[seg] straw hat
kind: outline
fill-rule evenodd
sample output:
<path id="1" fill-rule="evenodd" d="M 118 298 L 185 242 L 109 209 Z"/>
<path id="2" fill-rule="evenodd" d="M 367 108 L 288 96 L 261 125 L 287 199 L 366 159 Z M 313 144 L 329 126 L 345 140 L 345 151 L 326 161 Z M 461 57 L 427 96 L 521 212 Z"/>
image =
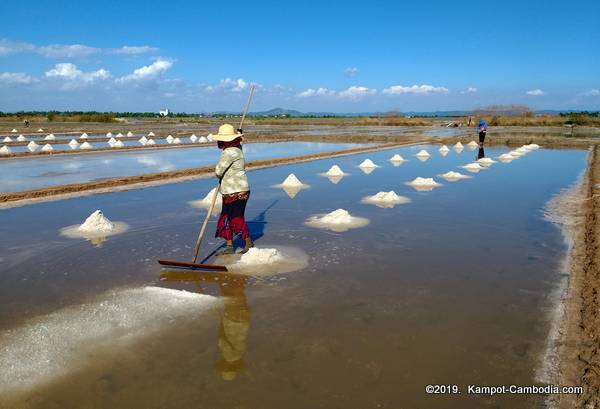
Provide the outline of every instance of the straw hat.
<path id="1" fill-rule="evenodd" d="M 224 124 L 220 126 L 217 134 L 212 136 L 215 141 L 230 142 L 242 135 L 236 131 L 232 125 L 228 124 Z"/>

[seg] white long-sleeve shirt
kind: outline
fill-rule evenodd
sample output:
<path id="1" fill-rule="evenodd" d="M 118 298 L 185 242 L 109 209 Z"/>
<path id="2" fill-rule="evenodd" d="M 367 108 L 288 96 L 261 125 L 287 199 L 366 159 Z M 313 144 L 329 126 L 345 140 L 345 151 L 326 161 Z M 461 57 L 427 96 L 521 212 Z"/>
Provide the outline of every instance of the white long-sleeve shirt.
<path id="1" fill-rule="evenodd" d="M 245 161 L 243 153 L 241 149 L 236 147 L 229 147 L 222 151 L 219 162 L 216 166 L 215 173 L 217 177 L 222 178 L 221 189 L 220 188 L 222 194 L 230 194 L 249 191 L 249 185 L 245 170 Z"/>

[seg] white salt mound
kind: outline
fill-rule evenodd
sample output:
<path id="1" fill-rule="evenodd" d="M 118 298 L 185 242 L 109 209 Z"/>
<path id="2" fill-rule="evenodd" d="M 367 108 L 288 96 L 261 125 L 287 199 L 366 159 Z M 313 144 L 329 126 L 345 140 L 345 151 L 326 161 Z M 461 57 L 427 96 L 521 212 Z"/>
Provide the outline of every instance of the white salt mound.
<path id="1" fill-rule="evenodd" d="M 27 141 L 27 138 L 23 135 L 19 135 L 19 138 L 18 136 L 17 141 L 21 142 L 26 141 Z"/>
<path id="2" fill-rule="evenodd" d="M 526 148 L 522 146 L 522 147 L 517 148 L 516 151 L 517 152 L 518 152 L 522 154 L 524 154 L 529 153 L 529 149 Z"/>
<path id="3" fill-rule="evenodd" d="M 426 150 L 422 150 L 418 152 L 415 156 L 420 157 L 429 157 L 430 155 Z"/>
<path id="4" fill-rule="evenodd" d="M 402 155 L 397 154 L 394 154 L 390 159 L 390 161 L 395 162 L 401 162 L 406 160 L 401 156 Z"/>
<path id="5" fill-rule="evenodd" d="M 55 140 L 55 136 L 52 134 L 47 135 L 44 139 L 45 140 Z"/>
<path id="6" fill-rule="evenodd" d="M 177 138 L 174 138 L 172 142 L 174 143 L 172 144 L 180 144 L 183 142 L 179 139 L 181 138 L 175 137 Z"/>
<path id="7" fill-rule="evenodd" d="M 196 142 L 198 138 L 197 137 L 196 135 L 192 134 L 189 139 L 190 139 L 191 142 Z"/>
<path id="8" fill-rule="evenodd" d="M 88 139 L 88 135 L 87 133 L 83 133 L 80 137 L 80 139 Z"/>
<path id="9" fill-rule="evenodd" d="M 123 136 L 123 134 L 119 132 L 116 136 L 116 138 L 122 138 Z"/>
<path id="10" fill-rule="evenodd" d="M 43 132 L 43 130 L 44 129 L 40 128 L 36 131 L 39 132 Z"/>
<path id="11" fill-rule="evenodd" d="M 3 142 L 7 143 L 8 142 L 12 142 L 12 138 L 11 138 L 8 136 L 4 138 L 3 141 Z"/>
<path id="12" fill-rule="evenodd" d="M 273 264 L 284 260 L 284 256 L 280 252 L 280 251 L 274 248 L 258 248 L 254 247 L 249 249 L 246 253 L 242 255 L 237 264 L 244 265 L 264 265 Z"/>
<path id="13" fill-rule="evenodd" d="M 157 143 L 153 140 L 155 139 L 149 139 L 146 144 L 149 145 L 154 145 Z"/>
<path id="14" fill-rule="evenodd" d="M 211 133 L 207 135 L 207 140 L 211 142 L 213 142 L 214 141 L 213 136 L 213 134 Z"/>
<path id="15" fill-rule="evenodd" d="M 91 149 L 94 147 L 91 144 L 86 141 L 87 142 L 85 142 L 80 145 L 80 149 Z"/>
<path id="16" fill-rule="evenodd" d="M 10 132 L 14 133 L 18 132 L 17 129 L 12 129 L 12 131 Z"/>
<path id="17" fill-rule="evenodd" d="M 106 135 L 107 138 L 109 138 L 113 137 L 113 134 L 110 132 L 109 131 Z"/>
<path id="18" fill-rule="evenodd" d="M 496 163 L 498 163 L 490 158 L 484 157 L 479 159 L 476 161 L 480 164 L 486 165 L 490 165 Z"/>
<path id="19" fill-rule="evenodd" d="M 116 139 L 113 137 L 111 137 L 108 141 L 107 143 L 112 146 L 115 142 L 116 144 Z"/>
<path id="20" fill-rule="evenodd" d="M 479 146 L 477 142 L 473 141 L 470 141 L 467 146 L 472 149 L 473 149 Z"/>
<path id="21" fill-rule="evenodd" d="M 432 178 L 427 178 L 417 177 L 412 181 L 408 183 L 409 185 L 417 187 L 433 187 L 442 186 Z"/>
<path id="22" fill-rule="evenodd" d="M 368 196 L 363 198 L 361 202 L 370 204 L 374 204 L 379 207 L 386 208 L 391 208 L 397 204 L 401 204 L 410 202 L 410 199 L 398 195 L 393 191 L 386 192 L 382 191 L 372 196 Z"/>
<path id="23" fill-rule="evenodd" d="M 353 218 L 349 213 L 349 212 L 343 209 L 338 209 L 323 216 L 319 219 L 324 223 L 331 224 L 347 224 L 352 222 Z"/>
<path id="24" fill-rule="evenodd" d="M 0 148 L 0 154 L 6 155 L 11 153 L 11 151 L 9 147 L 5 145 Z"/>
<path id="25" fill-rule="evenodd" d="M 309 218 L 305 223 L 310 226 L 332 230 L 338 232 L 346 231 L 350 229 L 364 226 L 368 224 L 369 220 L 365 218 L 357 217 L 350 215 L 350 213 L 344 209 L 338 209 L 325 215 L 316 215 Z"/>
<path id="26" fill-rule="evenodd" d="M 154 137 L 155 135 L 152 131 L 148 133 L 148 137 Z"/>
<path id="27" fill-rule="evenodd" d="M 528 144 L 530 145 L 526 145 L 532 150 L 536 150 L 540 148 L 541 147 L 537 144 Z"/>
<path id="28" fill-rule="evenodd" d="M 95 210 L 91 215 L 87 217 L 83 224 L 81 224 L 77 229 L 83 232 L 100 233 L 107 233 L 112 231 L 115 229 L 115 225 L 107 218 L 103 214 L 101 210 Z"/>
<path id="29" fill-rule="evenodd" d="M 209 208 L 212 202 L 212 200 L 216 190 L 216 188 L 214 188 L 202 199 L 189 202 L 191 206 L 199 208 Z M 222 196 L 219 191 L 217 195 L 215 203 L 215 208 L 219 208 L 222 204 Z"/>
<path id="30" fill-rule="evenodd" d="M 506 153 L 499 155 L 498 159 L 502 161 L 511 161 L 516 158 L 511 155 Z"/>
<path id="31" fill-rule="evenodd" d="M 445 153 L 449 152 L 449 148 L 445 145 L 442 145 L 439 150 L 439 152 L 447 152 Z"/>
<path id="32" fill-rule="evenodd" d="M 510 155 L 514 158 L 518 158 L 524 155 L 526 153 L 521 152 L 517 150 L 512 150 L 514 151 L 510 151 L 509 154 Z"/>
<path id="33" fill-rule="evenodd" d="M 127 137 L 131 137 L 135 135 L 130 131 L 127 132 Z"/>
<path id="34" fill-rule="evenodd" d="M 124 143 L 120 140 L 119 140 L 112 146 L 115 148 L 120 148 L 124 147 Z"/>
<path id="35" fill-rule="evenodd" d="M 46 144 L 42 147 L 41 151 L 46 152 L 53 151 L 53 149 L 52 145 L 48 144 Z"/>
<path id="36" fill-rule="evenodd" d="M 454 145 L 454 148 L 458 149 L 463 148 L 463 145 L 460 141 L 458 142 Z"/>
<path id="37" fill-rule="evenodd" d="M 478 171 L 485 168 L 478 163 L 474 162 L 463 166 L 464 169 L 471 171 Z"/>
<path id="38" fill-rule="evenodd" d="M 333 165 L 325 174 L 328 176 L 344 176 L 345 174 L 342 170 L 338 165 Z"/>
<path id="39" fill-rule="evenodd" d="M 166 140 L 170 145 L 173 141 L 175 139 L 171 136 L 173 135 L 168 135 L 166 138 Z"/>
<path id="40" fill-rule="evenodd" d="M 31 151 L 29 152 L 33 152 L 37 150 L 39 146 L 35 141 L 30 141 L 27 146 L 27 148 Z"/>
<path id="41" fill-rule="evenodd" d="M 443 178 L 449 181 L 454 181 L 462 179 L 466 179 L 471 178 L 471 176 L 465 175 L 458 172 L 450 171 L 449 172 L 439 175 Z"/>
<path id="42" fill-rule="evenodd" d="M 304 184 L 292 173 L 282 182 L 281 186 L 301 186 Z"/>
<path id="43" fill-rule="evenodd" d="M 365 159 L 359 166 L 359 167 L 364 168 L 372 168 L 379 167 L 373 161 L 369 159 Z"/>
<path id="44" fill-rule="evenodd" d="M 201 143 L 207 143 L 208 141 L 208 139 L 204 136 L 200 136 L 202 137 L 198 138 L 198 142 Z"/>
<path id="45" fill-rule="evenodd" d="M 71 139 L 69 143 L 67 144 L 70 146 L 78 146 L 79 144 L 75 139 Z"/>

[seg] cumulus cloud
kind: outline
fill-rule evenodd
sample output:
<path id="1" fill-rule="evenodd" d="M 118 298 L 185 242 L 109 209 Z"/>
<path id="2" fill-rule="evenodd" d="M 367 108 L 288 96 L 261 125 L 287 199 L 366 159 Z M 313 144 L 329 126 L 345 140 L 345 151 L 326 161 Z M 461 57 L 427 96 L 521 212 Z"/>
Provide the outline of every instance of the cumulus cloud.
<path id="1" fill-rule="evenodd" d="M 435 86 L 423 84 L 424 85 L 418 85 L 406 86 L 398 85 L 392 86 L 383 90 L 383 94 L 391 95 L 412 94 L 419 95 L 442 94 L 448 93 L 449 91 L 446 87 L 440 86 L 437 87 Z"/>
<path id="2" fill-rule="evenodd" d="M 302 98 L 306 98 L 320 96 L 336 96 L 336 91 L 332 90 L 326 88 L 320 87 L 316 89 L 308 88 L 308 89 L 297 94 L 296 96 Z"/>
<path id="3" fill-rule="evenodd" d="M 352 77 L 356 76 L 359 72 L 360 71 L 359 68 L 355 67 L 349 67 L 344 70 L 344 75 L 348 77 Z"/>
<path id="4" fill-rule="evenodd" d="M 366 96 L 371 95 L 376 93 L 376 89 L 372 89 L 362 86 L 351 86 L 345 90 L 338 92 L 338 96 L 342 98 L 349 99 L 359 99 Z"/>
<path id="5" fill-rule="evenodd" d="M 208 92 L 215 92 L 219 91 L 232 92 L 239 92 L 243 91 L 248 88 L 249 84 L 242 78 L 234 79 L 229 78 L 221 79 L 218 85 L 209 85 L 204 88 Z"/>
<path id="6" fill-rule="evenodd" d="M 65 88 L 74 88 L 92 84 L 97 81 L 107 79 L 110 77 L 110 72 L 104 69 L 88 72 L 84 72 L 77 68 L 76 64 L 68 63 L 59 63 L 52 69 L 46 72 L 45 75 L 48 78 L 60 79 L 66 81 Z"/>
<path id="7" fill-rule="evenodd" d="M 600 96 L 600 90 L 598 89 L 592 89 L 592 90 L 585 92 L 581 95 L 588 96 Z"/>
<path id="8" fill-rule="evenodd" d="M 171 68 L 174 62 L 164 59 L 156 59 L 152 64 L 135 69 L 131 74 L 118 78 L 117 81 L 122 83 L 129 82 L 134 82 L 155 79 L 163 73 Z"/>
<path id="9" fill-rule="evenodd" d="M 0 56 L 29 51 L 35 50 L 35 46 L 31 44 L 22 42 L 16 42 L 5 39 L 0 39 Z"/>
<path id="10" fill-rule="evenodd" d="M 545 93 L 543 90 L 539 89 L 533 89 L 535 90 L 530 90 L 526 92 L 527 95 L 532 96 L 541 96 L 545 94 Z"/>
<path id="11" fill-rule="evenodd" d="M 37 80 L 31 76 L 24 73 L 20 73 L 2 72 L 0 75 L 0 84 L 9 85 L 20 85 L 31 84 Z"/>

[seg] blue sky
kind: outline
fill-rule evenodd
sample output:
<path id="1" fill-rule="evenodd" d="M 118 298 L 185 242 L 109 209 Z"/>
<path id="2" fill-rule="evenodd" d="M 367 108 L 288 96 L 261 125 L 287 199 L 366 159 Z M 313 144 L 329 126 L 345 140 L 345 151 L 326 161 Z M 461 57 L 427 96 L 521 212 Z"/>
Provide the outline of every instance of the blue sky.
<path id="1" fill-rule="evenodd" d="M 444 1 L 312 1 L 292 2 L 270 1 L 140 1 L 105 2 L 40 1 L 0 3 L 0 111 L 40 109 L 77 110 L 155 111 L 162 107 L 189 112 L 241 109 L 250 83 L 258 84 L 253 109 L 262 110 L 278 106 L 306 111 L 356 112 L 393 110 L 416 111 L 470 109 L 493 104 L 527 104 L 538 109 L 600 109 L 600 2 L 596 1 Z"/>

